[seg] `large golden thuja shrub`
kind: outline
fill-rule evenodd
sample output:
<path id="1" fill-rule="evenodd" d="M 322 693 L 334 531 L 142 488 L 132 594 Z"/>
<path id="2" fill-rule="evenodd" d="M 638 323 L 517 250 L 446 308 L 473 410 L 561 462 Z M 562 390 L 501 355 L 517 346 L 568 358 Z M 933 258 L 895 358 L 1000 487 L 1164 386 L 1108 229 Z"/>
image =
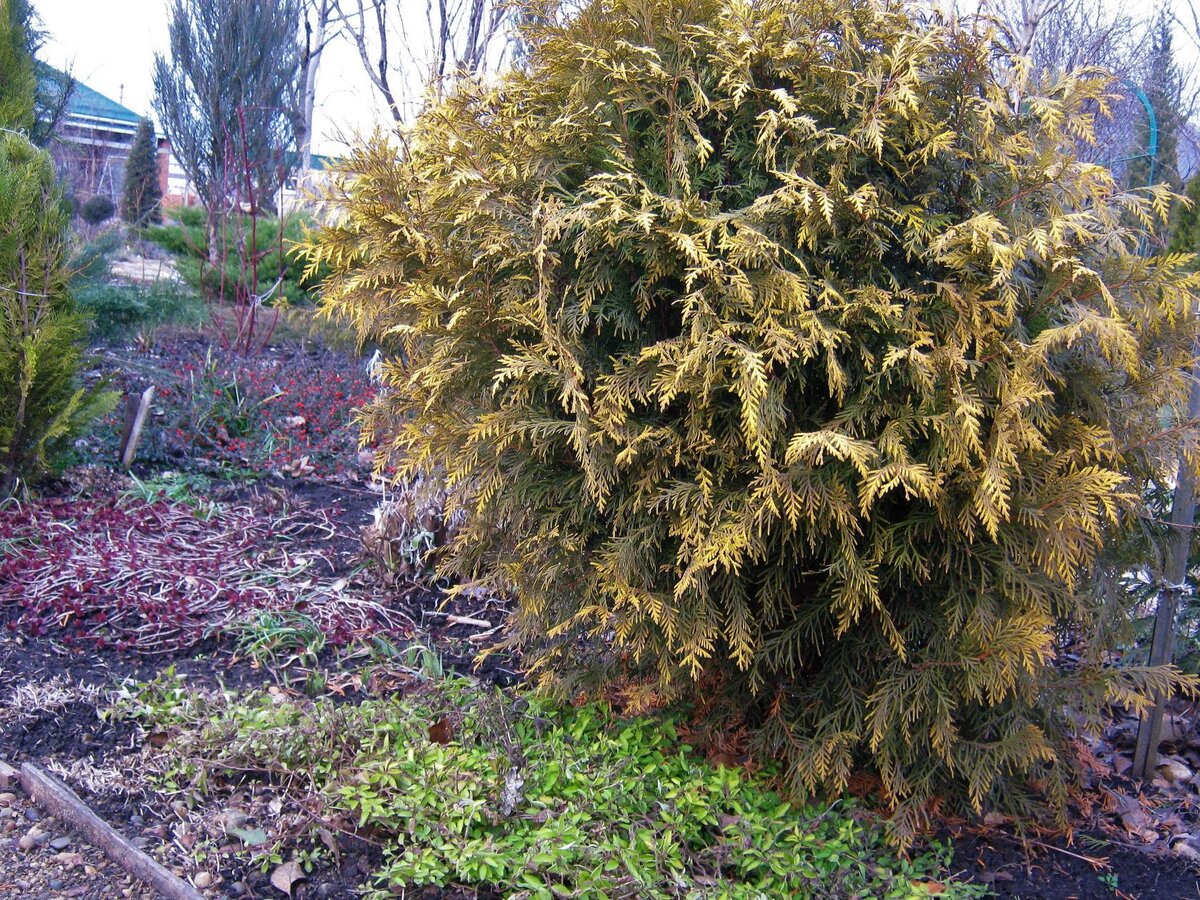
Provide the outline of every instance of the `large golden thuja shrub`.
<path id="1" fill-rule="evenodd" d="M 752 725 L 764 750 L 782 754 L 800 790 L 843 786 L 854 764 L 870 763 L 907 824 L 932 795 L 957 786 L 976 808 L 1019 800 L 1029 784 L 1061 798 L 1069 727 L 1169 676 L 1162 672 L 1105 669 L 1098 644 L 1073 667 L 1056 664 L 1056 646 L 1094 632 L 1102 605 L 1086 587 L 1103 547 L 1137 520 L 1141 485 L 1166 471 L 1187 431 L 1163 420 L 1182 405 L 1196 324 L 1186 257 L 1141 257 L 1138 244 L 1172 201 L 1166 191 L 1120 192 L 1107 169 L 1080 160 L 1112 85 L 1092 72 L 1041 83 L 991 39 L 915 18 L 902 3 L 865 0 L 597 0 L 561 24 L 539 24 L 527 69 L 489 86 L 464 87 L 426 112 L 398 146 L 378 138 L 349 159 L 334 198 L 344 214 L 307 249 L 312 265 L 329 264 L 325 304 L 394 351 L 385 393 L 366 415 L 408 473 L 440 472 L 448 483 L 448 514 L 468 514 L 442 561 L 459 579 L 519 597 L 513 634 L 542 684 L 575 691 L 589 675 L 659 696 L 693 696 Z"/>

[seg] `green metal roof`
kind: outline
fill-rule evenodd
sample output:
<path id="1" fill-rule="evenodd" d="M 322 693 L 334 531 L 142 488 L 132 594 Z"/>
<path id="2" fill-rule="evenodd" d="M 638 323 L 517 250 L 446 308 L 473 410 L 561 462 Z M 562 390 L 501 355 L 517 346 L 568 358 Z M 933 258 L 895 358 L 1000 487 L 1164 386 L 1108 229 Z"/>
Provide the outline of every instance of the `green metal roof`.
<path id="1" fill-rule="evenodd" d="M 131 124 L 136 126 L 140 118 L 136 113 L 121 104 L 114 101 L 82 83 L 77 81 L 68 102 L 68 114 L 114 120 Z"/>
<path id="2" fill-rule="evenodd" d="M 311 153 L 311 169 L 314 171 L 324 171 L 331 168 L 342 161 L 340 157 L 336 157 Z M 283 156 L 284 162 L 291 167 L 297 167 L 299 163 L 299 156 L 297 152 L 293 150 L 288 150 Z"/>
<path id="3" fill-rule="evenodd" d="M 75 79 L 67 105 L 67 114 L 116 121 L 136 126 L 141 117 L 130 109 Z M 43 85 L 51 92 L 61 89 L 63 75 L 46 66 L 40 73 Z"/>

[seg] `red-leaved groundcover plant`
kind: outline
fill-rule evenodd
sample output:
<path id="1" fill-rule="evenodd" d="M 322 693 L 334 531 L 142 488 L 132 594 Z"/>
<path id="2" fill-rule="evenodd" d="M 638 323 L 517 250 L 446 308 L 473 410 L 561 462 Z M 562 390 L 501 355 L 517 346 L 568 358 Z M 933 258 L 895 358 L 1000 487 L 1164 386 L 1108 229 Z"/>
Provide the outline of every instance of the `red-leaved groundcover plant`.
<path id="1" fill-rule="evenodd" d="M 341 589 L 338 583 L 315 574 L 312 558 L 287 551 L 289 542 L 316 525 L 291 514 L 269 516 L 248 506 L 211 505 L 202 512 L 184 503 L 127 501 L 103 495 L 79 499 L 55 498 L 10 506 L 0 518 L 0 607 L 11 610 L 7 627 L 34 636 L 53 634 L 66 642 L 133 650 L 145 654 L 168 653 L 194 646 L 263 611 L 299 611 L 320 627 L 329 643 L 345 643 L 356 634 L 392 629 L 400 624 L 385 606 Z"/>
<path id="2" fill-rule="evenodd" d="M 334 351 L 273 347 L 251 356 L 240 356 L 185 339 L 168 339 L 121 374 L 121 385 L 127 393 L 140 394 L 148 385 L 155 385 L 154 411 L 139 446 L 138 460 L 154 469 L 162 464 L 240 469 L 255 473 L 357 481 L 370 456 L 358 454 L 360 429 L 354 413 L 372 399 L 376 390 L 361 361 Z M 123 428 L 123 415 L 116 411 L 97 432 L 104 440 L 113 441 Z M 98 453 L 114 452 L 112 448 L 100 447 Z"/>

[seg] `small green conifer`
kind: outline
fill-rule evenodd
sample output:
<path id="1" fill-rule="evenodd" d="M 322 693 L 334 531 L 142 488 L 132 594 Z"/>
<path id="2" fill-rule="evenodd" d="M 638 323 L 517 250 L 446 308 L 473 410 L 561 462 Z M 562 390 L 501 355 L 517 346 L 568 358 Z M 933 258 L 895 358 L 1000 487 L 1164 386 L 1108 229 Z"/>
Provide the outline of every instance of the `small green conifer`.
<path id="1" fill-rule="evenodd" d="M 137 226 L 162 223 L 161 209 L 162 194 L 159 178 L 158 162 L 154 128 L 148 119 L 142 118 L 139 123 L 126 165 L 122 195 L 121 216 L 128 223 Z"/>
<path id="2" fill-rule="evenodd" d="M 81 387 L 78 376 L 87 324 L 76 310 L 68 288 L 68 216 L 49 156 L 14 131 L 0 132 L 0 497 L 11 495 L 20 485 L 29 483 L 60 459 L 82 427 L 114 405 L 115 395 L 96 388 Z"/>
<path id="3" fill-rule="evenodd" d="M 36 80 L 34 59 L 30 50 L 29 33 L 31 10 L 26 0 L 0 0 L 0 127 L 25 132 L 33 125 L 35 113 Z"/>

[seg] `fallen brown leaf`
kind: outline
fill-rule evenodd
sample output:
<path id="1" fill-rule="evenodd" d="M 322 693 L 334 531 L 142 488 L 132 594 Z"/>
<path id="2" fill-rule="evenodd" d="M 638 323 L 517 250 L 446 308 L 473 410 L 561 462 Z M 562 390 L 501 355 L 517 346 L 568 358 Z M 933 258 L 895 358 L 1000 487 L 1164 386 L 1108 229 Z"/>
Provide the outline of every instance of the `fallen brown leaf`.
<path id="1" fill-rule="evenodd" d="M 453 735 L 453 727 L 448 717 L 444 717 L 429 727 L 428 735 L 431 742 L 444 745 L 451 742 Z"/>
<path id="2" fill-rule="evenodd" d="M 293 859 L 276 867 L 273 871 L 270 879 L 272 885 L 290 897 L 292 893 L 292 888 L 295 882 L 305 879 L 305 875 L 299 863 Z"/>

